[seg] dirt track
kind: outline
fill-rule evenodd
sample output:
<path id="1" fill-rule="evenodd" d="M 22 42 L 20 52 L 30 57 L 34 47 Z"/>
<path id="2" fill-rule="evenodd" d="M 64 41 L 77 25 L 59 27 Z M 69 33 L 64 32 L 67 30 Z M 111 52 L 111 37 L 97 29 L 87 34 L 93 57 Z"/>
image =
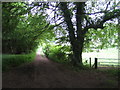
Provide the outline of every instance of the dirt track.
<path id="1" fill-rule="evenodd" d="M 72 71 L 64 67 L 65 66 L 51 61 L 44 57 L 37 55 L 35 61 L 31 63 L 22 65 L 8 72 L 3 73 L 2 82 L 3 88 L 95 88 L 114 87 L 112 88 L 117 87 L 118 84 L 116 79 L 108 75 L 101 72 L 97 72 L 89 70 L 90 71 L 86 70 L 79 72 Z"/>

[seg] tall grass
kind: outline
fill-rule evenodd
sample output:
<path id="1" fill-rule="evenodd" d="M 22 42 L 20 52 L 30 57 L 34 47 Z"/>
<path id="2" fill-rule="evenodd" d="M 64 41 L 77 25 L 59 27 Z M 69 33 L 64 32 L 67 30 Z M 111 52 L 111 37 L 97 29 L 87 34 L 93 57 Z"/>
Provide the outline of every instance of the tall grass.
<path id="1" fill-rule="evenodd" d="M 11 68 L 16 67 L 24 63 L 32 62 L 34 59 L 36 54 L 35 53 L 31 53 L 29 54 L 21 54 L 17 55 L 9 54 L 3 54 L 2 57 L 2 70 L 3 72 L 6 71 L 10 70 Z"/>

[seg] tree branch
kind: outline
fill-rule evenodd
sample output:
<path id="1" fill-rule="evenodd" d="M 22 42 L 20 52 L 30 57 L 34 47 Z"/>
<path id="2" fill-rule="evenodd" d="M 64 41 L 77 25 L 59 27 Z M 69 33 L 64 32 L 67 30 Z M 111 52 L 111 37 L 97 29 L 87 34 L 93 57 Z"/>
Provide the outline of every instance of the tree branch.
<path id="1" fill-rule="evenodd" d="M 105 13 L 105 11 L 98 11 L 100 12 L 88 13 L 84 13 L 82 14 L 91 15 L 101 13 Z"/>
<path id="2" fill-rule="evenodd" d="M 109 4 L 110 6 L 110 1 L 109 1 L 106 7 L 105 11 L 107 11 Z"/>
<path id="3" fill-rule="evenodd" d="M 97 24 L 90 24 L 90 25 L 85 27 L 83 31 L 84 31 L 85 34 L 88 30 L 88 29 L 92 28 L 96 29 L 100 28 L 103 29 L 105 27 L 103 25 L 105 22 L 114 18 L 116 18 L 120 16 L 120 9 L 115 9 L 117 10 L 113 10 L 112 12 L 109 12 L 104 15 L 102 20 L 100 22 L 100 20 L 95 23 Z"/>
<path id="4" fill-rule="evenodd" d="M 117 10 L 113 10 L 113 11 L 108 13 L 104 15 L 103 20 L 100 22 L 103 23 L 114 18 L 118 18 L 116 17 L 120 16 L 120 9 L 115 9 Z"/>

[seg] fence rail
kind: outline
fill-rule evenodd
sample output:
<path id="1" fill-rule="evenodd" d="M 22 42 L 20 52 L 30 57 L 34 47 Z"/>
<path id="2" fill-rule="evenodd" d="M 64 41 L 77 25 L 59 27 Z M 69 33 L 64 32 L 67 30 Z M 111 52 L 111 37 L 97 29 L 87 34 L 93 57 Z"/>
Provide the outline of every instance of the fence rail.
<path id="1" fill-rule="evenodd" d="M 117 62 L 97 62 L 100 63 L 119 63 Z"/>
<path id="2" fill-rule="evenodd" d="M 96 58 L 99 59 L 110 60 L 120 60 L 120 59 L 112 58 Z"/>
<path id="3" fill-rule="evenodd" d="M 115 62 L 116 60 L 119 60 L 120 60 L 120 59 L 112 58 L 95 58 L 94 61 L 95 59 L 93 66 L 91 63 L 91 58 L 89 58 L 89 61 L 90 67 L 94 67 L 96 70 L 98 67 L 105 66 L 119 66 L 120 63 L 119 62 Z M 104 60 L 115 60 L 115 61 L 111 62 L 112 61 L 107 62 L 109 61 L 101 61 L 101 59 Z M 104 63 L 104 64 L 103 65 L 103 63 Z"/>

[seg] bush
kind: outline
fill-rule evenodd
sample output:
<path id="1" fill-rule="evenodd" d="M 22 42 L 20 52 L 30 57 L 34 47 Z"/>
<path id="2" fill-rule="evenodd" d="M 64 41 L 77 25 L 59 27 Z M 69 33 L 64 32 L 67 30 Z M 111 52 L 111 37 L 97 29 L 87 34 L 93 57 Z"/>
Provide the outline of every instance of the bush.
<path id="1" fill-rule="evenodd" d="M 75 71 L 85 70 L 89 70 L 90 68 L 89 64 L 85 61 L 83 65 L 81 66 L 82 65 L 74 66 L 73 66 L 72 62 L 71 64 L 72 52 L 70 51 L 70 47 L 68 46 L 54 46 L 48 45 L 44 47 L 43 50 L 44 54 L 50 59 L 56 62 L 66 64 L 67 68 L 71 69 Z"/>
<path id="2" fill-rule="evenodd" d="M 67 52 L 70 52 L 70 50 L 68 46 L 54 46 L 48 45 L 45 47 L 44 47 L 43 51 L 44 49 L 44 54 L 50 59 L 56 62 L 63 63 L 68 63 L 69 62 L 69 58 L 68 57 Z"/>
<path id="3" fill-rule="evenodd" d="M 7 55 L 7 54 L 2 55 L 2 69 L 3 71 L 7 71 L 14 67 L 16 67 L 24 63 L 32 62 L 34 59 L 36 54 L 35 53 L 31 53 L 29 54 L 23 54 L 17 55 L 19 54 L 15 55 L 16 54 L 12 55 L 11 54 Z"/>

